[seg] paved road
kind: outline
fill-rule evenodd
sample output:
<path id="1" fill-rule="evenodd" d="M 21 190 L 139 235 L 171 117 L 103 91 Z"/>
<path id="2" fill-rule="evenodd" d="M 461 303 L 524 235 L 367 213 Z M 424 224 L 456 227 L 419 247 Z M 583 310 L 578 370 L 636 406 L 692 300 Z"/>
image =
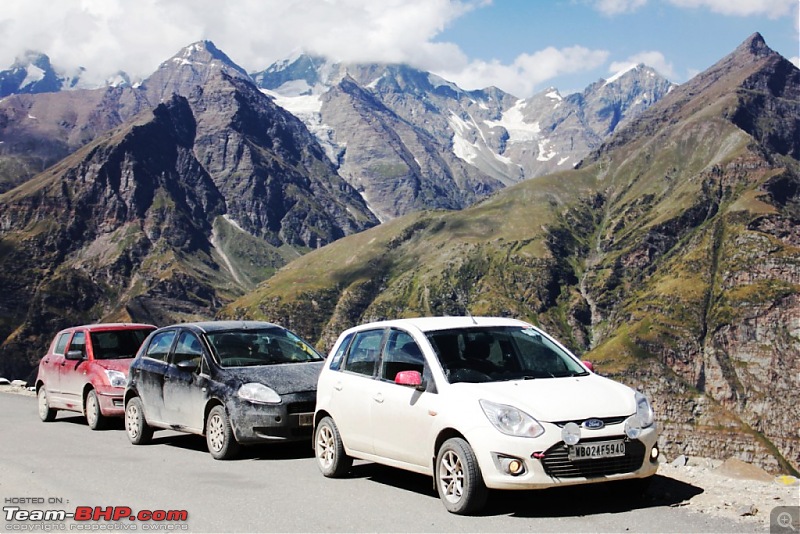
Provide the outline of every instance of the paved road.
<path id="1" fill-rule="evenodd" d="M 35 397 L 0 392 L 0 496 L 6 508 L 74 511 L 78 507 L 129 507 L 132 511 L 187 510 L 188 520 L 167 525 L 192 532 L 748 532 L 744 525 L 688 511 L 675 505 L 703 490 L 660 476 L 644 501 L 633 507 L 609 487 L 522 492 L 494 492 L 482 517 L 459 517 L 447 513 L 433 491 L 430 478 L 359 461 L 347 479 L 327 480 L 317 470 L 309 445 L 248 448 L 239 460 L 215 462 L 207 452 L 203 438 L 168 432 L 156 432 L 153 445 L 132 446 L 120 424 L 107 431 L 91 432 L 81 416 L 62 411 L 53 423 L 42 423 L 37 417 Z M 9 519 L 5 509 L 0 520 L 0 532 L 75 531 L 80 527 L 143 531 L 159 524 L 121 520 L 116 522 L 37 521 Z M 42 499 L 44 503 L 29 503 L 29 499 Z"/>

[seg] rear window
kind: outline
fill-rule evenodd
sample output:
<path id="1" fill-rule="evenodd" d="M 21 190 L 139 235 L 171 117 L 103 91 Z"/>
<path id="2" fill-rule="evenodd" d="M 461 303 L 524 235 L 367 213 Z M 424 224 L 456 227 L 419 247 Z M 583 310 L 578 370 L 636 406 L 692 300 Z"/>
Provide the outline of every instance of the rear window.
<path id="1" fill-rule="evenodd" d="M 69 340 L 70 332 L 66 332 L 59 335 L 58 339 L 55 346 L 54 353 L 60 355 L 64 355 L 66 350 L 67 344 Z"/>
<path id="2" fill-rule="evenodd" d="M 116 359 L 133 358 L 144 340 L 153 329 L 133 329 L 127 330 L 92 332 L 90 334 L 95 359 Z"/>
<path id="3" fill-rule="evenodd" d="M 173 341 L 176 335 L 176 330 L 168 330 L 154 335 L 147 348 L 146 356 L 150 358 L 162 361 L 166 361 Z"/>

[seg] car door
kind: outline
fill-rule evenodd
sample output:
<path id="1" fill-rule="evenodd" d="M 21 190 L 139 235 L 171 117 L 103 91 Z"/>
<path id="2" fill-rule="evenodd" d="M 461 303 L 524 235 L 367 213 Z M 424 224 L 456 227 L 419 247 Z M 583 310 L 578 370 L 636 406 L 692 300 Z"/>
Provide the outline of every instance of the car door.
<path id="1" fill-rule="evenodd" d="M 207 366 L 204 360 L 204 353 L 200 339 L 195 333 L 184 329 L 179 335 L 169 358 L 164 380 L 163 392 L 164 398 L 164 417 L 171 425 L 178 426 L 182 429 L 198 433 L 202 432 L 204 421 L 204 409 L 208 393 L 207 380 Z M 192 364 L 193 368 L 181 367 L 188 363 Z"/>
<path id="2" fill-rule="evenodd" d="M 421 391 L 413 387 L 396 384 L 394 380 L 399 371 L 417 371 L 425 377 L 429 385 L 432 379 L 426 369 L 426 364 L 420 346 L 408 332 L 392 328 L 389 333 L 383 349 L 374 392 L 370 400 L 371 413 L 370 417 L 375 455 L 423 467 L 429 467 L 432 453 L 431 435 L 438 397 L 431 387 L 428 391 Z"/>
<path id="3" fill-rule="evenodd" d="M 356 333 L 339 371 L 332 377 L 331 392 L 328 408 L 334 419 L 344 443 L 350 450 L 372 454 L 374 450 L 372 432 L 370 421 L 371 400 L 376 390 L 375 374 L 385 330 L 381 328 Z"/>
<path id="4" fill-rule="evenodd" d="M 172 346 L 177 335 L 177 330 L 169 329 L 153 335 L 142 357 L 135 367 L 131 369 L 132 377 L 136 384 L 136 388 L 144 408 L 145 414 L 149 422 L 154 423 L 169 424 L 164 412 L 164 381 L 168 366 L 167 360 Z"/>
<path id="5" fill-rule="evenodd" d="M 82 397 L 83 387 L 86 382 L 89 365 L 87 347 L 87 333 L 83 330 L 76 330 L 70 340 L 65 357 L 60 367 L 59 387 L 63 402 L 67 408 L 71 410 L 82 411 Z M 70 353 L 82 355 L 79 359 L 69 359 Z"/>
<path id="6" fill-rule="evenodd" d="M 51 408 L 61 408 L 65 407 L 65 401 L 61 392 L 60 379 L 62 366 L 66 365 L 65 356 L 68 343 L 72 335 L 72 331 L 60 332 L 54 340 L 50 349 L 42 360 L 40 364 L 38 377 L 43 383 L 48 395 L 48 401 Z"/>

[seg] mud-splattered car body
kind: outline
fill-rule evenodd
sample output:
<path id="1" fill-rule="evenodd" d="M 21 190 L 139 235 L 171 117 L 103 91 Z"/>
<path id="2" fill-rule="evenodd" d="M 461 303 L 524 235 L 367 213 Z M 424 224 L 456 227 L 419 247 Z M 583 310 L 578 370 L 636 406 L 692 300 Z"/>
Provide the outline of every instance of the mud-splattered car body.
<path id="1" fill-rule="evenodd" d="M 271 442 L 307 441 L 311 436 L 316 393 L 316 383 L 324 358 L 295 334 L 275 324 L 255 321 L 211 321 L 173 325 L 159 329 L 145 341 L 131 366 L 128 385 L 125 393 L 126 429 L 132 444 L 148 442 L 154 429 L 167 429 L 205 435 L 211 455 L 220 460 L 234 456 L 240 444 Z"/>
<path id="2" fill-rule="evenodd" d="M 133 323 L 99 323 L 72 327 L 62 330 L 55 335 L 46 354 L 40 361 L 35 385 L 39 403 L 39 416 L 44 421 L 53 421 L 58 410 L 84 413 L 91 429 L 103 428 L 110 417 L 119 417 L 123 415 L 123 397 L 129 366 L 144 339 L 157 327 L 153 325 Z"/>

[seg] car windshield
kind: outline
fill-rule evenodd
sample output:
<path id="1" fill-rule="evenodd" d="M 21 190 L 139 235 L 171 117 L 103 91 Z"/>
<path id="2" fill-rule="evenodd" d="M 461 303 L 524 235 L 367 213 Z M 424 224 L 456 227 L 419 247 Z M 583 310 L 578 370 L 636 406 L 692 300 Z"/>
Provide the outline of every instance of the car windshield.
<path id="1" fill-rule="evenodd" d="M 114 359 L 133 358 L 144 340 L 154 329 L 135 329 L 104 331 L 96 331 L 90 333 L 94 357 L 96 359 Z"/>
<path id="2" fill-rule="evenodd" d="M 209 333 L 207 337 L 215 352 L 219 363 L 223 367 L 232 367 L 266 365 L 300 362 L 322 361 L 323 357 L 310 345 L 291 332 L 280 327 L 259 329 L 239 329 Z"/>
<path id="3" fill-rule="evenodd" d="M 556 378 L 585 375 L 587 371 L 570 355 L 541 332 L 533 328 L 507 327 L 471 327 L 467 328 L 428 332 L 427 337 L 436 352 L 443 370 L 449 382 L 485 382 L 511 380 Z"/>

